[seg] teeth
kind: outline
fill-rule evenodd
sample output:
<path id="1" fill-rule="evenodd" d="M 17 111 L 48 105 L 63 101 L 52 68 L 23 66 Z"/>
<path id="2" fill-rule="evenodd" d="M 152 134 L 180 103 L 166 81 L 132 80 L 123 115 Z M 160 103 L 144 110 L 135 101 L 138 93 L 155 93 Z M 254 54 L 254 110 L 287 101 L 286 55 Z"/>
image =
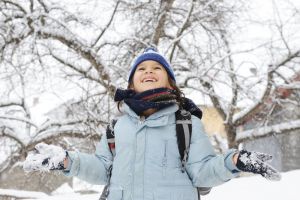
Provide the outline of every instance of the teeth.
<path id="1" fill-rule="evenodd" d="M 155 82 L 157 80 L 153 79 L 146 79 L 142 82 Z"/>

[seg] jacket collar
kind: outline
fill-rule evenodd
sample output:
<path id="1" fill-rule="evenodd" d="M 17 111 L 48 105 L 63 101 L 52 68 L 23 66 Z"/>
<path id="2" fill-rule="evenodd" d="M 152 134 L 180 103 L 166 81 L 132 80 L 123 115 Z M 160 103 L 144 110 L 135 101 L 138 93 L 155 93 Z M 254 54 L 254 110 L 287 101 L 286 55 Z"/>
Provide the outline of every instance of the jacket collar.
<path id="1" fill-rule="evenodd" d="M 176 104 L 169 106 L 158 111 L 154 113 L 153 114 L 146 118 L 146 120 L 153 120 L 159 118 L 161 118 L 163 116 L 167 116 L 171 114 L 176 112 L 179 108 L 177 104 Z M 138 120 L 140 119 L 140 115 L 139 117 L 127 104 L 123 104 L 124 110 L 128 115 Z"/>

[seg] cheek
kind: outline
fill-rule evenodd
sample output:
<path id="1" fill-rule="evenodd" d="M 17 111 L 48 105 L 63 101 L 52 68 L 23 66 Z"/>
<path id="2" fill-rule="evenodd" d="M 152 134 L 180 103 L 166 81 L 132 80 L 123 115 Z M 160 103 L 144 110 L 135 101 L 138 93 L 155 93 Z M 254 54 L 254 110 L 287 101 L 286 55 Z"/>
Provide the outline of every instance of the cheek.
<path id="1" fill-rule="evenodd" d="M 165 86 L 171 88 L 171 86 L 169 82 L 169 80 L 167 74 L 163 76 L 162 75 L 162 79 Z"/>
<path id="2" fill-rule="evenodd" d="M 138 74 L 135 74 L 132 79 L 132 81 L 133 85 L 140 82 L 139 79 L 139 78 Z"/>
<path id="3" fill-rule="evenodd" d="M 171 85 L 170 84 L 168 79 L 164 79 L 162 83 L 161 83 L 163 87 L 164 87 L 172 89 Z"/>
<path id="4" fill-rule="evenodd" d="M 167 88 L 172 89 L 174 89 L 169 83 L 167 87 Z"/>

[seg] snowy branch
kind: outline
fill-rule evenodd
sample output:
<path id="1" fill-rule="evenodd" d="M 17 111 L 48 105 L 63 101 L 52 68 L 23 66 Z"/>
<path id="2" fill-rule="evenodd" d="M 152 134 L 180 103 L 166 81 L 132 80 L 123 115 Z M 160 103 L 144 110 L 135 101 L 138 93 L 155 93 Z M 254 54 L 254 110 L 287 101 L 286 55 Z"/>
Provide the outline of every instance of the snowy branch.
<path id="1" fill-rule="evenodd" d="M 37 130 L 37 134 L 39 134 L 43 132 L 48 130 L 49 129 L 56 127 L 62 127 L 68 125 L 68 126 L 73 125 L 78 125 L 89 122 L 90 121 L 95 121 L 88 118 L 84 118 L 82 119 L 72 119 L 61 121 L 54 121 L 52 120 L 48 122 L 43 125 Z M 108 123 L 100 120 L 98 120 L 96 121 L 103 124 L 107 124 Z"/>
<path id="2" fill-rule="evenodd" d="M 300 56 L 300 50 L 297 51 L 289 55 L 285 58 L 280 61 L 276 64 L 274 66 L 270 65 L 269 68 L 266 81 L 267 81 L 266 89 L 265 90 L 262 96 L 258 101 L 258 102 L 240 112 L 233 117 L 233 121 L 236 126 L 243 124 L 247 119 L 251 118 L 251 116 L 255 115 L 266 102 L 267 99 L 270 98 L 271 90 L 272 92 L 273 79 L 273 75 L 276 71 L 279 68 L 287 64 L 287 63 Z"/>
<path id="3" fill-rule="evenodd" d="M 174 0 L 166 0 L 164 1 L 161 2 L 160 16 L 159 14 L 157 25 L 154 31 L 154 33 L 151 40 L 151 44 L 153 44 L 157 46 L 162 35 L 164 31 L 164 28 L 167 17 L 167 15 L 171 8 L 174 2 Z"/>
<path id="4" fill-rule="evenodd" d="M 28 119 L 19 117 L 4 115 L 0 115 L 0 119 L 4 119 L 9 120 L 18 121 L 26 123 L 36 128 L 37 128 L 37 125 L 32 121 Z"/>
<path id="5" fill-rule="evenodd" d="M 22 101 L 20 101 L 14 100 L 16 101 L 11 100 L 10 101 L 4 102 L 0 102 L 0 107 L 4 107 L 15 106 L 22 106 Z"/>
<path id="6" fill-rule="evenodd" d="M 280 88 L 289 89 L 294 89 L 299 90 L 300 88 L 300 82 L 298 81 L 296 82 L 295 82 L 287 84 L 281 84 L 276 87 Z"/>
<path id="7" fill-rule="evenodd" d="M 14 133 L 13 129 L 10 128 L 5 126 L 1 126 L 0 129 L 0 136 L 6 137 L 11 139 L 15 141 L 20 144 L 21 147 L 24 147 L 25 146 L 23 142 L 22 142 L 20 138 L 17 137 L 15 131 Z"/>
<path id="8" fill-rule="evenodd" d="M 99 41 L 106 31 L 110 26 L 117 12 L 116 12 L 120 3 L 120 0 L 118 0 L 115 6 L 112 14 L 110 18 L 108 23 L 107 24 L 103 29 L 99 35 L 96 39 L 94 43 L 93 41 L 92 47 L 95 47 L 96 45 Z M 97 47 L 96 52 L 100 49 L 98 48 Z"/>
<path id="9" fill-rule="evenodd" d="M 222 106 L 221 101 L 220 103 L 220 98 L 218 98 L 218 96 L 214 89 L 213 85 L 212 84 L 209 80 L 201 79 L 200 80 L 200 81 L 205 88 L 209 91 L 209 96 L 211 100 L 212 101 L 214 106 L 217 110 L 223 120 L 227 119 L 226 118 L 226 114 L 223 107 Z"/>
<path id="10" fill-rule="evenodd" d="M 0 189 L 0 197 L 6 199 L 36 199 L 48 197 L 48 195 L 42 192 L 40 192 L 24 191 L 9 189 Z"/>
<path id="11" fill-rule="evenodd" d="M 248 140 L 255 138 L 262 137 L 264 137 L 271 134 L 283 134 L 287 132 L 287 131 L 298 130 L 300 129 L 300 120 L 293 120 L 295 121 L 291 121 L 278 124 L 264 127 L 257 128 L 240 132 L 237 133 L 236 141 L 239 143 Z"/>
<path id="12" fill-rule="evenodd" d="M 186 17 L 183 22 L 181 26 L 177 31 L 176 38 L 175 36 L 174 42 L 171 42 L 170 45 L 173 45 L 172 48 L 169 60 L 170 60 L 171 63 L 174 55 L 174 53 L 175 49 L 177 45 L 181 38 L 180 36 L 181 36 L 183 32 L 187 29 L 189 25 L 189 21 L 194 7 L 195 1 L 196 0 L 192 0 L 191 3 L 191 4 Z"/>
<path id="13" fill-rule="evenodd" d="M 67 61 L 62 58 L 58 55 L 57 55 L 51 51 L 51 56 L 59 62 L 64 65 L 67 66 L 77 72 L 83 75 L 83 77 L 87 78 L 88 79 L 99 83 L 102 84 L 101 80 L 92 73 L 89 73 L 89 71 L 87 71 L 83 69 L 82 69 L 74 63 L 67 62 Z"/>
<path id="14" fill-rule="evenodd" d="M 40 35 L 45 38 L 51 38 L 59 41 L 63 44 L 72 49 L 76 52 L 78 53 L 84 58 L 91 63 L 91 64 L 97 71 L 101 79 L 99 80 L 104 87 L 108 90 L 109 93 L 113 98 L 114 92 L 117 89 L 111 84 L 106 83 L 110 80 L 110 76 L 106 71 L 104 66 L 98 58 L 98 57 L 94 51 L 90 48 L 86 46 L 74 38 L 66 37 L 66 33 L 61 33 L 60 29 L 56 30 L 43 28 L 39 30 Z"/>
<path id="15" fill-rule="evenodd" d="M 77 127 L 75 130 L 74 127 L 67 127 L 65 128 L 53 129 L 47 130 L 41 133 L 30 141 L 31 142 L 27 144 L 26 147 L 27 150 L 31 150 L 34 149 L 35 145 L 41 142 L 50 143 L 55 139 L 66 137 L 75 138 L 83 138 L 87 139 L 88 138 L 94 141 L 97 141 L 97 143 L 100 139 L 100 135 L 96 133 L 88 134 L 85 128 L 83 127 Z"/>

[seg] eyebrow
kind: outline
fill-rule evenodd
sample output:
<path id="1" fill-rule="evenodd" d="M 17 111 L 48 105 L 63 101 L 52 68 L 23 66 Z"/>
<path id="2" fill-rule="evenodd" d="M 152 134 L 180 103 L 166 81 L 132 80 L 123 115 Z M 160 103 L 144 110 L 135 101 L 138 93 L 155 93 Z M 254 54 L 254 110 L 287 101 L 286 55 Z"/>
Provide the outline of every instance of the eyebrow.
<path id="1" fill-rule="evenodd" d="M 146 67 L 148 65 L 142 64 L 140 65 L 138 65 L 137 68 L 142 67 Z M 155 64 L 155 65 L 152 66 L 154 67 L 163 67 L 163 66 L 159 64 Z"/>

